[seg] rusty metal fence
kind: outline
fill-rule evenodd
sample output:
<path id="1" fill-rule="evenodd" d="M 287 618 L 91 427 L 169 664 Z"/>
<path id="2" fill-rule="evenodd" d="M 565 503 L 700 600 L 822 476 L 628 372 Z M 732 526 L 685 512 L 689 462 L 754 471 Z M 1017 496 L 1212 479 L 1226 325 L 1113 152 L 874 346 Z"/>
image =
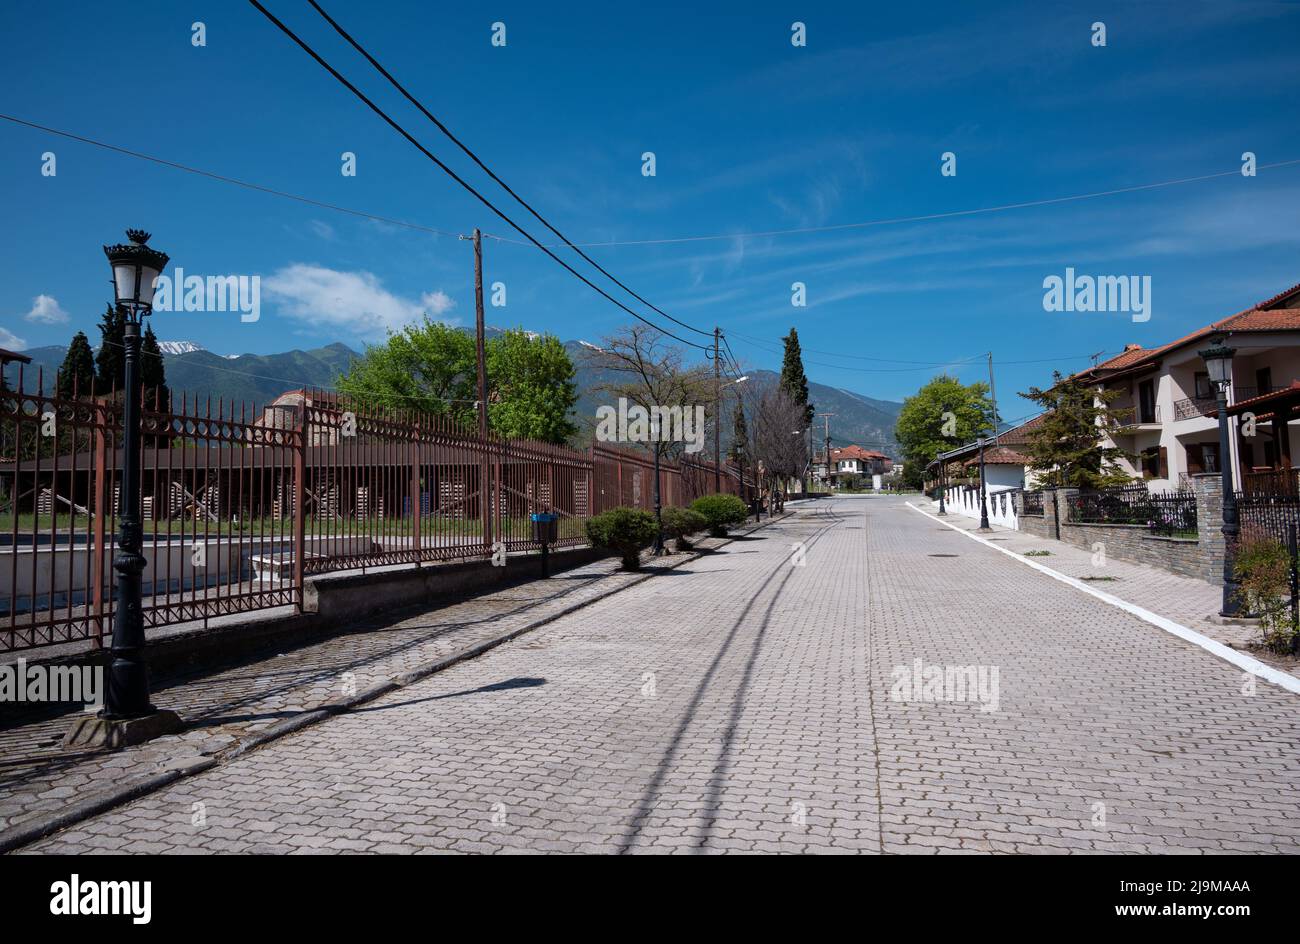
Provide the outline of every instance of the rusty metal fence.
<path id="1" fill-rule="evenodd" d="M 546 511 L 559 515 L 559 548 L 585 544 L 584 519 L 618 505 L 653 508 L 654 465 L 648 453 L 599 445 L 587 451 L 469 432 L 443 416 L 357 407 L 330 393 L 294 390 L 260 411 L 249 404 L 181 397 L 167 404 L 155 394 L 143 411 L 142 490 L 145 626 L 150 628 L 281 606 L 302 607 L 305 578 L 322 573 L 404 564 L 489 558 L 497 547 L 516 553 L 534 549 L 529 514 Z M 17 390 L 0 390 L 0 624 L 0 652 L 82 641 L 98 647 L 112 632 L 113 557 L 124 460 L 120 396 L 46 392 L 42 376 L 27 390 L 20 375 Z M 688 457 L 660 464 L 662 504 L 683 505 L 715 490 L 714 464 Z M 721 473 L 722 490 L 739 494 L 739 476 L 727 466 Z"/>

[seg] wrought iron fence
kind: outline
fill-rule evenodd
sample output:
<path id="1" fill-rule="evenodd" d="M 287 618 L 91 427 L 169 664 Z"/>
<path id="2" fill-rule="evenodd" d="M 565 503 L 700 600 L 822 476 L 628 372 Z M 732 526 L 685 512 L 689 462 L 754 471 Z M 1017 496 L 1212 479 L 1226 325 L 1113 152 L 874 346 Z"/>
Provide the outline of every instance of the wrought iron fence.
<path id="1" fill-rule="evenodd" d="M 653 508 L 653 461 L 645 452 L 599 447 L 586 451 L 465 431 L 445 417 L 361 407 L 328 393 L 295 390 L 261 411 L 248 404 L 180 397 L 177 404 L 154 399 L 142 412 L 141 498 L 144 536 L 144 622 L 148 628 L 279 606 L 302 607 L 305 577 L 328 572 L 398 564 L 489 558 L 498 541 L 511 553 L 532 550 L 530 512 L 557 513 L 560 547 L 585 544 L 584 519 L 619 504 Z M 27 390 L 20 375 L 17 389 L 0 393 L 0 652 L 85 640 L 95 647 L 111 632 L 113 560 L 123 461 L 121 397 L 47 393 L 42 376 Z M 690 458 L 660 463 L 663 505 L 683 505 L 715 488 L 714 464 Z M 739 475 L 729 466 L 721 471 L 722 490 L 739 494 Z"/>
<path id="2" fill-rule="evenodd" d="M 1067 498 L 1067 520 L 1077 523 L 1143 526 L 1155 534 L 1170 536 L 1194 536 L 1198 533 L 1197 512 L 1195 494 L 1187 491 L 1150 493 L 1144 484 L 1119 488 L 1080 492 Z"/>
<path id="3" fill-rule="evenodd" d="M 1284 544 L 1288 542 L 1291 525 L 1300 524 L 1300 494 L 1272 494 L 1253 492 L 1243 492 L 1236 495 L 1240 533 L 1243 538 L 1250 536 L 1268 536 L 1276 539 Z"/>
<path id="4" fill-rule="evenodd" d="M 1021 493 L 1021 509 L 1020 514 L 1027 516 L 1044 516 L 1044 512 L 1043 495 L 1042 491 L 1026 491 Z"/>

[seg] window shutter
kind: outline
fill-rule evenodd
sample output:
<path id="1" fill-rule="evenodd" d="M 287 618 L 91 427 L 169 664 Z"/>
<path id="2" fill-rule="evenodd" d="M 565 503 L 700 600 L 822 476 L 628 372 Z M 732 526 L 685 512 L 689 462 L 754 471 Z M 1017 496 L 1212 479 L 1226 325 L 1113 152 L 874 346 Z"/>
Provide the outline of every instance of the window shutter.
<path id="1" fill-rule="evenodd" d="M 1159 449 L 1159 477 L 1165 479 L 1169 478 L 1168 467 L 1168 454 L 1167 447 L 1161 446 Z"/>

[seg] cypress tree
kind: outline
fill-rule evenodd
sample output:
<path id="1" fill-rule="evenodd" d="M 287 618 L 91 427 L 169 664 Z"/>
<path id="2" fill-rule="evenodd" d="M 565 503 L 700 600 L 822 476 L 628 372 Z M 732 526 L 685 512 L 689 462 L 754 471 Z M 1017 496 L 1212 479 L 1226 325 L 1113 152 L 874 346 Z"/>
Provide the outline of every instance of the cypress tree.
<path id="1" fill-rule="evenodd" d="M 106 394 L 113 390 L 121 390 L 124 385 L 124 354 L 125 314 L 114 310 L 113 305 L 108 305 L 99 325 L 101 336 L 101 343 L 95 358 L 97 375 L 96 379 L 97 393 Z"/>
<path id="2" fill-rule="evenodd" d="M 805 425 L 810 425 L 815 414 L 815 406 L 809 402 L 808 383 L 802 362 L 800 345 L 796 329 L 792 327 L 788 335 L 783 339 L 784 347 L 784 357 L 780 380 L 780 386 L 794 401 L 804 407 Z"/>
<path id="3" fill-rule="evenodd" d="M 147 324 L 142 340 L 141 347 L 140 376 L 144 393 L 144 404 L 147 409 L 153 409 L 156 395 L 159 410 L 166 412 L 170 410 L 170 394 L 166 385 L 164 359 L 151 324 Z"/>
<path id="4" fill-rule="evenodd" d="M 741 458 L 743 448 L 747 448 L 748 438 L 747 425 L 742 404 L 738 404 L 734 412 L 732 437 L 728 452 L 728 458 L 734 462 Z"/>
<path id="5" fill-rule="evenodd" d="M 75 395 L 83 397 L 92 396 L 95 392 L 95 365 L 94 356 L 85 332 L 78 331 L 72 340 L 58 373 L 56 388 L 58 396 L 63 399 L 71 399 Z"/>

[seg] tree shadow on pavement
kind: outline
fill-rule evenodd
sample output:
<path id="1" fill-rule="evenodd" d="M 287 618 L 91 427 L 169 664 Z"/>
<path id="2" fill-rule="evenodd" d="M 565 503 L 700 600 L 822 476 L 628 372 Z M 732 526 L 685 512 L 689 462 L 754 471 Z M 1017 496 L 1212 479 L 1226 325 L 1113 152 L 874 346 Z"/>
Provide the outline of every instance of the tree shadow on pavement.
<path id="1" fill-rule="evenodd" d="M 744 707 L 744 697 L 750 685 L 756 663 L 778 599 L 794 571 L 784 556 L 772 572 L 765 578 L 741 610 L 683 712 L 667 748 L 657 765 L 654 775 L 644 791 L 617 849 L 620 854 L 631 852 L 643 827 L 647 825 L 659 793 L 697 711 L 743 625 L 767 588 L 776 580 L 776 588 L 767 604 L 750 649 L 740 681 L 732 697 L 729 721 L 706 799 L 702 806 L 703 821 L 699 827 L 694 851 L 703 851 L 713 830 L 720 801 L 721 787 L 730 764 L 736 729 Z M 804 543 L 808 548 L 844 520 L 827 507 L 826 516 L 830 519 Z"/>

